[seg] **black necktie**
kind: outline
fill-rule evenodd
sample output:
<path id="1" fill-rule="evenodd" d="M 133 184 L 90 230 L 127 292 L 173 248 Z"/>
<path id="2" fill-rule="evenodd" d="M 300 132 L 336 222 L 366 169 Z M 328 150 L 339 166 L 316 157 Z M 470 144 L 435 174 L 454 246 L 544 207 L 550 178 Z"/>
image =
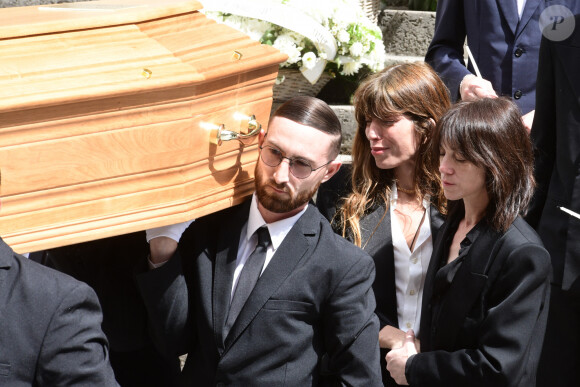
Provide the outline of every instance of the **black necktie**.
<path id="1" fill-rule="evenodd" d="M 267 250 L 270 243 L 270 235 L 266 226 L 259 228 L 256 232 L 258 235 L 258 244 L 253 252 L 248 258 L 240 274 L 236 288 L 230 304 L 230 307 L 224 329 L 224 338 L 226 337 L 230 329 L 234 323 L 246 301 L 253 289 L 260 276 L 266 257 Z"/>

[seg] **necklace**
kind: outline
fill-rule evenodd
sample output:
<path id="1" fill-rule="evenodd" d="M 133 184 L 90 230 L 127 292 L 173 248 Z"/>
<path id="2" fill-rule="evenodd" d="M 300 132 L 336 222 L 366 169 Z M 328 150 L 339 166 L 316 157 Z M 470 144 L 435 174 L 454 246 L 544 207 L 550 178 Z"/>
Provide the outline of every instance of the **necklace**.
<path id="1" fill-rule="evenodd" d="M 406 189 L 401 187 L 397 184 L 396 186 L 398 191 L 404 192 L 405 193 L 410 194 L 410 195 L 415 193 L 415 189 Z"/>

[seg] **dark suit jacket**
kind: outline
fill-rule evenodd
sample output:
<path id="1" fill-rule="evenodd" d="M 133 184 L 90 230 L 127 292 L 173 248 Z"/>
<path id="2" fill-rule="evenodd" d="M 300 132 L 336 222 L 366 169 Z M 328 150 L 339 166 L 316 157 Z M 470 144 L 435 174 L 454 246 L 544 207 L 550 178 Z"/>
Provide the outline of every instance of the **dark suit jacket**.
<path id="1" fill-rule="evenodd" d="M 0 386 L 117 386 L 109 361 L 107 340 L 100 327 L 102 319 L 100 307 L 96 295 L 88 286 L 54 270 L 42 266 L 14 253 L 11 248 L 0 239 Z"/>
<path id="2" fill-rule="evenodd" d="M 560 42 L 543 39 L 540 54 L 540 65 L 538 73 L 537 109 L 531 133 L 531 137 L 536 151 L 535 162 L 535 175 L 538 185 L 536 192 L 526 219 L 530 224 L 536 228 L 552 258 L 553 270 L 553 283 L 580 296 L 580 221 L 556 208 L 562 206 L 580 213 L 580 25 L 580 17 L 576 16 L 575 33 L 569 38 Z M 580 14 L 580 4 L 576 3 L 575 15 Z"/>
<path id="3" fill-rule="evenodd" d="M 452 224 L 458 222 L 458 217 L 452 216 L 440 229 L 426 279 L 423 300 L 421 328 L 421 353 L 409 358 L 406 368 L 407 380 L 411 386 L 495 386 L 535 386 L 535 377 L 544 335 L 548 310 L 550 259 L 538 236 L 527 223 L 518 217 L 506 233 L 495 232 L 485 224 L 480 224 L 481 232 L 472 244 L 448 288 L 440 287 L 444 278 L 435 275 L 447 261 L 447 249 L 456 229 Z"/>
<path id="4" fill-rule="evenodd" d="M 180 372 L 179 358 L 164 359 L 155 349 L 149 334 L 146 309 L 134 280 L 136 266 L 142 266 L 142 271 L 148 267 L 143 257 L 149 253 L 149 246 L 146 240 L 145 232 L 136 232 L 47 250 L 45 256 L 46 264 L 87 284 L 95 291 L 101 304 L 103 315 L 102 328 L 108 339 L 111 352 L 111 364 L 119 383 L 124 386 L 152 387 L 176 385 L 175 381 Z"/>
<path id="5" fill-rule="evenodd" d="M 371 255 L 375 264 L 376 276 L 372 286 L 376 301 L 376 313 L 379 319 L 380 329 L 388 325 L 398 328 L 398 320 L 395 277 L 394 256 L 392 238 L 390 213 L 385 205 L 380 205 L 373 208 L 361 218 L 360 225 L 362 236 L 362 244 L 364 251 Z M 345 165 L 328 181 L 320 186 L 317 197 L 317 205 L 324 216 L 329 220 L 333 219 L 341 198 L 347 195 L 350 191 L 350 165 Z M 443 222 L 443 216 L 431 205 L 430 213 L 432 240 L 436 239 L 437 233 Z M 388 350 L 381 348 L 381 367 L 384 386 L 397 386 L 386 369 L 385 357 Z M 343 234 L 340 226 L 335 224 L 334 229 L 339 234 Z"/>
<path id="6" fill-rule="evenodd" d="M 473 67 L 465 68 L 463 45 L 466 37 L 475 60 L 483 78 L 489 80 L 497 94 L 514 97 L 523 114 L 533 110 L 535 105 L 535 86 L 538 62 L 538 52 L 542 34 L 538 22 L 541 12 L 549 5 L 562 3 L 564 1 L 527 0 L 521 20 L 519 19 L 515 0 L 438 0 L 434 36 L 427 52 L 425 60 L 436 70 L 450 90 L 454 102 L 459 96 L 459 85 L 464 76 L 470 73 L 475 74 Z M 518 100 L 516 95 L 518 91 L 522 94 Z"/>
<path id="7" fill-rule="evenodd" d="M 221 337 L 229 302 L 241 229 L 248 218 L 249 202 L 196 220 L 182 236 L 179 250 L 166 265 L 139 276 L 138 281 L 161 345 L 169 353 L 189 353 L 183 372 L 183 384 L 195 382 L 200 386 L 219 385 L 307 386 L 324 384 L 329 379 L 347 385 L 380 386 L 378 338 L 378 321 L 374 314 L 375 302 L 371 287 L 374 276 L 374 266 L 369 256 L 336 234 L 312 203 L 290 231 L 264 271 L 227 337 Z"/>

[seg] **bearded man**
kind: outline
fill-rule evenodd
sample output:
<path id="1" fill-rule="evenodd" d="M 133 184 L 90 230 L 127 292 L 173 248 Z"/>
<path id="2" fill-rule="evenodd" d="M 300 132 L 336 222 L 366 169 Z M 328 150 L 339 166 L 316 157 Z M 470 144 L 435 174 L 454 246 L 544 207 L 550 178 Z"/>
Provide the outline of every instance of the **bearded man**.
<path id="1" fill-rule="evenodd" d="M 336 234 L 311 201 L 319 185 L 337 172 L 341 164 L 336 159 L 340 149 L 341 137 L 340 121 L 325 102 L 312 97 L 297 97 L 284 103 L 273 115 L 267 132 L 259 135 L 260 154 L 255 171 L 256 192 L 251 199 L 242 204 L 196 220 L 183 234 L 179 243 L 163 235 L 150 240 L 149 271 L 138 276 L 138 285 L 145 302 L 158 346 L 168 357 L 188 353 L 181 377 L 181 385 L 293 386 L 340 385 L 381 386 L 378 340 L 378 320 L 374 314 L 375 304 L 371 286 L 374 278 L 374 263 L 368 255 Z"/>

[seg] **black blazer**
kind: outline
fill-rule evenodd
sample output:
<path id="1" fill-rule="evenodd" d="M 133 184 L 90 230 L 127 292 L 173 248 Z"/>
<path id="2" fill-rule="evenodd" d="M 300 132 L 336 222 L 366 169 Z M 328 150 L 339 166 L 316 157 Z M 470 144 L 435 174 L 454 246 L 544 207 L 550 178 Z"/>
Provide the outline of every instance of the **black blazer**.
<path id="1" fill-rule="evenodd" d="M 160 268 L 141 275 L 138 281 L 160 343 L 168 353 L 189 353 L 182 376 L 184 385 L 217 385 L 310 386 L 332 381 L 348 385 L 380 386 L 378 335 L 378 321 L 374 314 L 375 302 L 371 287 L 374 276 L 374 266 L 369 256 L 333 232 L 329 225 L 312 203 L 290 231 L 264 271 L 227 337 L 221 337 L 229 302 L 241 229 L 248 218 L 249 202 L 196 220 L 182 236 L 179 250 L 169 262 Z"/>
<path id="2" fill-rule="evenodd" d="M 114 375 L 109 363 L 107 340 L 100 326 L 102 319 L 101 311 L 96 294 L 85 284 L 68 276 L 29 260 L 17 254 L 0 239 L 0 386 L 117 386 Z"/>
<path id="3" fill-rule="evenodd" d="M 552 258 L 554 284 L 580 295 L 580 221 L 556 208 L 562 206 L 580 213 L 580 26 L 580 16 L 576 16 L 576 27 L 572 36 L 562 41 L 555 41 L 543 38 L 541 46 L 537 85 L 537 107 L 531 135 L 535 150 L 535 175 L 538 185 L 526 219 L 537 230 Z M 576 2 L 575 15 L 580 14 L 580 3 Z"/>
<path id="4" fill-rule="evenodd" d="M 406 376 L 410 386 L 495 386 L 535 386 L 535 376 L 543 340 L 548 310 L 550 259 L 539 238 L 532 228 L 522 219 L 518 217 L 506 233 L 495 232 L 485 224 L 480 224 L 481 232 L 471 246 L 447 290 L 443 292 L 434 291 L 439 288 L 441 278 L 436 276 L 439 269 L 447 262 L 447 246 L 456 229 L 452 224 L 458 220 L 456 216 L 443 225 L 436 241 L 426 280 L 422 311 L 421 332 L 421 353 L 409 358 L 406 367 Z"/>
<path id="5" fill-rule="evenodd" d="M 382 204 L 371 209 L 361 218 L 360 223 L 362 244 L 364 251 L 371 255 L 375 264 L 376 276 L 372 286 L 376 301 L 376 307 L 375 312 L 379 319 L 380 329 L 388 325 L 398 328 L 398 319 L 395 278 L 394 257 L 392 238 L 390 213 L 386 205 Z M 350 191 L 350 165 L 345 165 L 327 182 L 320 186 L 317 196 L 317 205 L 324 216 L 329 220 L 333 220 L 340 202 L 340 198 L 346 196 Z M 443 218 L 436 208 L 431 205 L 430 214 L 432 240 L 435 241 L 439 229 L 443 223 Z M 388 349 L 381 349 L 381 367 L 383 383 L 386 386 L 397 386 L 386 369 L 385 357 Z M 341 227 L 334 222 L 333 227 L 338 234 L 342 234 Z"/>

